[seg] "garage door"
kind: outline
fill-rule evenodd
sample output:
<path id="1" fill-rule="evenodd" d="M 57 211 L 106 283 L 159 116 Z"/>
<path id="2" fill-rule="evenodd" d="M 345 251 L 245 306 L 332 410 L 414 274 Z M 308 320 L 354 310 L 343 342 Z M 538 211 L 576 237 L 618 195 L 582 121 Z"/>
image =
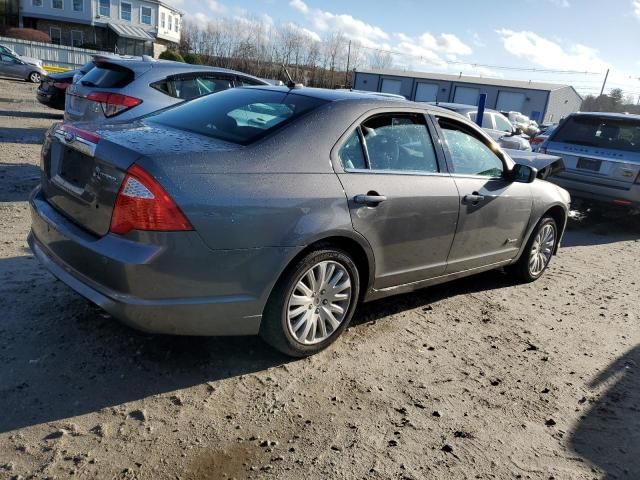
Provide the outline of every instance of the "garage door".
<path id="1" fill-rule="evenodd" d="M 522 93 L 503 91 L 498 92 L 498 97 L 496 109 L 500 111 L 511 111 L 522 112 L 523 110 L 525 98 L 525 94 Z"/>
<path id="2" fill-rule="evenodd" d="M 469 105 L 477 105 L 479 97 L 479 89 L 459 86 L 455 88 L 454 103 Z"/>
<path id="3" fill-rule="evenodd" d="M 419 82 L 417 85 L 415 97 L 415 101 L 420 102 L 433 102 L 437 100 L 437 95 L 439 87 L 437 84 L 432 84 Z"/>
<path id="4" fill-rule="evenodd" d="M 388 79 L 384 78 L 382 82 L 381 92 L 395 94 L 400 94 L 402 84 L 401 80 Z"/>

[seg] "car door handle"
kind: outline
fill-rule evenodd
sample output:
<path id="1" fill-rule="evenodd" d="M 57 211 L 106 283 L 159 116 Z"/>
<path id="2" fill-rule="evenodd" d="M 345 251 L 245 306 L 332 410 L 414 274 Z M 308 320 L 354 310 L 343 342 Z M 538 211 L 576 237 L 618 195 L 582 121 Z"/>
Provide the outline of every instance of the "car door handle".
<path id="1" fill-rule="evenodd" d="M 375 194 L 370 193 L 366 194 L 359 194 L 354 197 L 354 202 L 360 204 L 364 204 L 370 206 L 376 206 L 381 203 L 387 200 L 386 196 Z"/>
<path id="2" fill-rule="evenodd" d="M 465 203 L 469 203 L 476 204 L 484 200 L 485 198 L 484 196 L 474 192 L 473 194 L 468 194 L 463 197 L 464 204 Z"/>

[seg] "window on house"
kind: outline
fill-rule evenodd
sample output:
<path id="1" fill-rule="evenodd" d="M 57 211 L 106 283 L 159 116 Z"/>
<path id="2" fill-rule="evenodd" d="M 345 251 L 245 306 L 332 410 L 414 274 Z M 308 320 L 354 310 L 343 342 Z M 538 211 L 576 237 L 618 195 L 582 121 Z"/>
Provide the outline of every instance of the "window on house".
<path id="1" fill-rule="evenodd" d="M 127 21 L 131 21 L 132 17 L 132 7 L 131 3 L 121 2 L 120 5 L 120 19 L 123 20 Z"/>
<path id="2" fill-rule="evenodd" d="M 152 18 L 152 12 L 150 7 L 148 7 L 142 6 L 140 11 L 141 13 L 141 18 L 140 20 L 142 24 L 151 25 Z"/>
<path id="3" fill-rule="evenodd" d="M 72 46 L 76 47 L 80 47 L 84 42 L 83 41 L 83 33 L 82 31 L 72 30 L 71 33 L 71 42 Z"/>
<path id="4" fill-rule="evenodd" d="M 173 18 L 170 14 L 168 17 L 168 29 L 170 32 L 173 28 Z"/>
<path id="5" fill-rule="evenodd" d="M 63 9 L 64 7 L 63 0 L 52 0 L 52 8 L 57 9 Z"/>
<path id="6" fill-rule="evenodd" d="M 160 16 L 160 20 L 161 28 L 165 29 L 166 27 L 166 16 L 164 12 L 161 12 Z"/>
<path id="7" fill-rule="evenodd" d="M 175 20 L 175 31 L 176 33 L 179 32 L 179 17 L 176 17 Z"/>
<path id="8" fill-rule="evenodd" d="M 100 16 L 104 16 L 109 17 L 110 15 L 110 0 L 100 0 L 99 5 L 99 12 Z"/>
<path id="9" fill-rule="evenodd" d="M 43 5 L 43 0 L 32 0 L 32 5 L 35 7 L 42 7 Z"/>
<path id="10" fill-rule="evenodd" d="M 84 0 L 73 0 L 73 11 L 80 12 L 82 12 L 84 9 Z"/>
<path id="11" fill-rule="evenodd" d="M 61 28 L 51 27 L 50 30 L 50 35 L 51 43 L 59 45 L 61 44 Z"/>

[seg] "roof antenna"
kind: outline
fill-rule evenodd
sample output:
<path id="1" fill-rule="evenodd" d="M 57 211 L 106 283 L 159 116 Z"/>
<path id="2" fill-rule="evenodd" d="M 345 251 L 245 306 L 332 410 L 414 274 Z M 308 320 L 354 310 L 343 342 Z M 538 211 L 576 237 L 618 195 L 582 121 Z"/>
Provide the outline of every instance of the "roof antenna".
<path id="1" fill-rule="evenodd" d="M 302 84 L 294 82 L 288 70 L 284 64 L 283 63 L 282 67 L 287 78 L 286 86 L 290 89 L 294 89 L 301 88 L 304 86 Z"/>

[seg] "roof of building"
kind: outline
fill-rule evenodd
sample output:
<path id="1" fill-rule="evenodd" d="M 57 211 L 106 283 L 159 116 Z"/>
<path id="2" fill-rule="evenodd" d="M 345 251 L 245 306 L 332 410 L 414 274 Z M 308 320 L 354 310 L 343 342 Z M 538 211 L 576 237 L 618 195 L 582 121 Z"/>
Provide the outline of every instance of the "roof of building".
<path id="1" fill-rule="evenodd" d="M 407 77 L 445 81 L 468 83 L 486 85 L 528 89 L 548 91 L 552 91 L 567 88 L 573 88 L 571 85 L 529 81 L 501 79 L 501 78 L 480 77 L 460 75 L 454 75 L 437 73 L 379 69 L 381 70 L 356 71 L 356 73 L 374 74 L 392 76 Z"/>

